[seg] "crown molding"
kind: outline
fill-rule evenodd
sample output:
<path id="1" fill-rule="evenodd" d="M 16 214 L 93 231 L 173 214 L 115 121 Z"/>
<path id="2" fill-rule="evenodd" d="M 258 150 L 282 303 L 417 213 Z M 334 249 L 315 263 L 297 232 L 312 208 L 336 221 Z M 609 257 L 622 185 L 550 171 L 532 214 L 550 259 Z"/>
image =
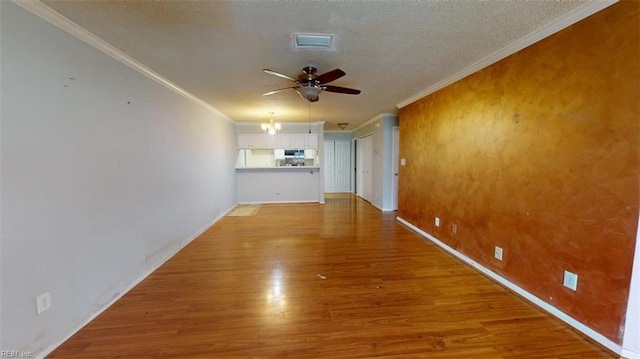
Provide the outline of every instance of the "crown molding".
<path id="1" fill-rule="evenodd" d="M 351 133 L 354 131 L 345 129 L 346 130 L 325 130 L 324 132 L 325 134 L 330 133 Z"/>
<path id="2" fill-rule="evenodd" d="M 464 78 L 521 50 L 535 43 L 600 11 L 613 4 L 618 2 L 618 0 L 590 0 L 564 15 L 543 27 L 517 40 L 454 74 L 430 86 L 418 93 L 397 104 L 396 108 L 402 108 L 427 96 Z"/>
<path id="3" fill-rule="evenodd" d="M 13 0 L 13 2 L 28 11 L 93 47 L 143 75 L 153 80 L 196 104 L 201 106 L 212 112 L 217 116 L 235 124 L 233 120 L 219 110 L 162 76 L 95 35 L 80 26 L 61 14 L 55 11 L 38 0 Z"/>
<path id="4" fill-rule="evenodd" d="M 384 119 L 386 117 L 393 117 L 398 118 L 398 115 L 394 113 L 381 113 L 361 124 L 352 130 L 352 132 L 354 132 L 371 124 L 376 121 Z"/>
<path id="5" fill-rule="evenodd" d="M 289 122 L 275 121 L 280 123 L 283 125 L 295 127 L 305 127 L 305 128 L 309 126 L 309 122 Z M 267 121 L 260 121 L 242 122 L 236 121 L 235 124 L 238 127 L 250 126 L 251 127 L 258 125 L 258 127 L 261 123 L 265 123 Z M 319 127 L 324 126 L 325 122 L 326 121 L 318 121 L 316 122 L 310 122 L 310 125 Z"/>

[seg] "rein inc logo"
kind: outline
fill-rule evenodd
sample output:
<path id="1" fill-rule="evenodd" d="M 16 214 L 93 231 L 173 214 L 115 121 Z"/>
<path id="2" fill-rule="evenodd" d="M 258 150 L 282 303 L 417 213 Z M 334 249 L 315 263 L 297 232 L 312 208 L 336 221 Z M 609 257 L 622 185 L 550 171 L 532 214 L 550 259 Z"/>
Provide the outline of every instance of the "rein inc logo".
<path id="1" fill-rule="evenodd" d="M 33 354 L 30 352 L 25 351 L 7 350 L 0 350 L 0 358 L 33 358 Z"/>

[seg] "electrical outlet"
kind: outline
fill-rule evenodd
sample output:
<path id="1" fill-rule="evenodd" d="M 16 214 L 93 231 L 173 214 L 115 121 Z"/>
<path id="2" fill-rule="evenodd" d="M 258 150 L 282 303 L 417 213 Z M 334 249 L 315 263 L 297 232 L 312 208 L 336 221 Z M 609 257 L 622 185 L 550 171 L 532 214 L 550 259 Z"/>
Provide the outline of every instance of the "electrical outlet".
<path id="1" fill-rule="evenodd" d="M 578 275 L 574 273 L 565 270 L 564 272 L 563 285 L 568 288 L 574 291 L 578 290 L 577 289 Z"/>
<path id="2" fill-rule="evenodd" d="M 402 166 L 406 166 L 406 160 L 405 158 L 401 158 L 400 161 L 400 165 Z"/>
<path id="3" fill-rule="evenodd" d="M 440 227 L 440 219 L 439 217 L 435 217 L 435 225 L 436 227 Z"/>
<path id="4" fill-rule="evenodd" d="M 457 226 L 458 225 L 454 224 L 452 226 L 452 234 L 456 234 L 457 232 Z"/>
<path id="5" fill-rule="evenodd" d="M 495 246 L 494 251 L 494 257 L 499 260 L 502 261 L 503 259 L 503 250 L 501 247 Z"/>
<path id="6" fill-rule="evenodd" d="M 47 293 L 42 294 L 36 298 L 37 310 L 38 315 L 39 315 L 46 311 L 50 309 L 52 305 L 51 300 L 51 296 L 50 292 L 45 292 Z"/>

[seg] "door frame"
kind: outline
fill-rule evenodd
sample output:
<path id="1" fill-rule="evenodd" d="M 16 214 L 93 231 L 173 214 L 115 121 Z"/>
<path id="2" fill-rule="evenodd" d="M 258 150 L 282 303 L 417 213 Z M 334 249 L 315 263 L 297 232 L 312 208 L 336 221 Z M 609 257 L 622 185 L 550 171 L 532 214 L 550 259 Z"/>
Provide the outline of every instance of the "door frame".
<path id="1" fill-rule="evenodd" d="M 393 126 L 392 131 L 392 140 L 391 157 L 392 161 L 391 186 L 391 201 L 392 211 L 398 211 L 398 201 L 399 179 L 398 177 L 399 173 L 399 140 L 400 142 L 399 133 L 399 126 Z"/>

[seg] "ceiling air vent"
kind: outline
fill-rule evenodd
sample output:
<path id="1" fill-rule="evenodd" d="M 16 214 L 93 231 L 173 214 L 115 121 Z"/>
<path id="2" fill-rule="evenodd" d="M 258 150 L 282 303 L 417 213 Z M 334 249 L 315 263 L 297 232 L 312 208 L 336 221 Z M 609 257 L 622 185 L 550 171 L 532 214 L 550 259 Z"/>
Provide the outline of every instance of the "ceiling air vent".
<path id="1" fill-rule="evenodd" d="M 296 33 L 294 36 L 294 48 L 308 48 L 323 49 L 327 49 L 331 48 L 333 35 L 317 34 L 303 34 Z"/>

